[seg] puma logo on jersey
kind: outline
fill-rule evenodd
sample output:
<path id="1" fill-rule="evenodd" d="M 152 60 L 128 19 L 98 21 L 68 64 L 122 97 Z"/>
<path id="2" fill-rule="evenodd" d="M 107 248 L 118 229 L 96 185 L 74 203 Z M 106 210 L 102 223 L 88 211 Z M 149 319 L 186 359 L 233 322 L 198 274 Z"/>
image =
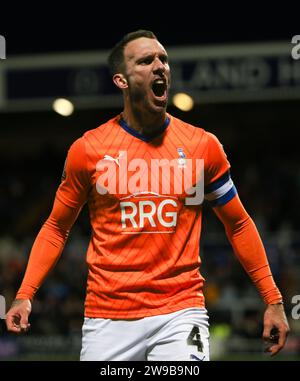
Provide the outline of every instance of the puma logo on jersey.
<path id="1" fill-rule="evenodd" d="M 120 166 L 119 160 L 123 155 L 122 151 L 117 158 L 113 158 L 112 156 L 108 155 L 104 155 L 103 160 L 106 160 L 115 162 L 117 165 L 117 166 L 121 167 Z"/>

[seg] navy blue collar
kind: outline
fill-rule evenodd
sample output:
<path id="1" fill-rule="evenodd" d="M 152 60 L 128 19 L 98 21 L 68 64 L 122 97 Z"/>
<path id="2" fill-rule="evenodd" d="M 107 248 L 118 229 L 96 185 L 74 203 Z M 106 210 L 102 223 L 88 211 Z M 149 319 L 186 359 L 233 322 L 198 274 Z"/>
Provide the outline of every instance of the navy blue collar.
<path id="1" fill-rule="evenodd" d="M 168 126 L 170 122 L 170 118 L 168 116 L 166 119 L 163 125 L 157 130 L 152 134 L 148 135 L 144 135 L 129 127 L 125 120 L 121 117 L 119 120 L 119 123 L 122 128 L 127 132 L 133 136 L 143 141 L 148 142 L 149 142 L 155 138 L 160 135 L 165 131 Z"/>

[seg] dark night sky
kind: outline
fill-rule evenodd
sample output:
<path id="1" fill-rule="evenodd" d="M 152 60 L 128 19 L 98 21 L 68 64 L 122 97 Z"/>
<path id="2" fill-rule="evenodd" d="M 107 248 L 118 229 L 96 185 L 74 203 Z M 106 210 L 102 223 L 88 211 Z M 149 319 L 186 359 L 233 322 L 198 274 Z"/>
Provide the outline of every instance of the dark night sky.
<path id="1" fill-rule="evenodd" d="M 140 28 L 152 30 L 157 36 L 160 41 L 166 46 L 225 43 L 261 41 L 290 40 L 294 33 L 290 32 L 271 31 L 268 33 L 249 33 L 240 31 L 239 35 L 230 32 L 220 35 L 219 33 L 209 32 L 190 33 L 186 31 L 183 33 L 175 31 L 171 32 L 156 26 L 143 26 L 134 28 L 128 27 L 116 30 L 108 36 L 103 37 L 99 31 L 85 30 L 84 33 L 72 32 L 63 32 L 50 35 L 40 31 L 38 36 L 31 32 L 21 35 L 10 32 L 0 32 L 5 36 L 7 45 L 7 54 L 39 53 L 68 51 L 87 50 L 109 49 L 126 33 Z"/>
<path id="2" fill-rule="evenodd" d="M 204 9 L 203 4 L 195 1 L 188 7 L 185 2 L 177 6 L 172 1 L 173 6 L 172 11 L 168 4 L 156 0 L 151 2 L 139 1 L 137 6 L 130 8 L 128 3 L 114 2 L 110 8 L 101 9 L 104 3 L 98 4 L 97 10 L 82 3 L 74 4 L 69 14 L 63 13 L 52 4 L 40 4 L 41 9 L 36 9 L 32 12 L 27 9 L 25 15 L 17 4 L 18 12 L 7 12 L 4 18 L 0 16 L 0 34 L 5 36 L 7 45 L 7 55 L 33 53 L 59 52 L 66 51 L 110 49 L 123 35 L 137 29 L 151 29 L 165 46 L 224 43 L 259 41 L 290 40 L 293 35 L 300 34 L 300 23 L 297 19 L 298 12 L 294 5 L 290 8 L 286 6 L 276 10 L 274 6 L 263 14 L 261 9 L 246 3 L 241 4 L 239 9 L 227 10 L 226 14 L 215 1 L 211 10 Z"/>

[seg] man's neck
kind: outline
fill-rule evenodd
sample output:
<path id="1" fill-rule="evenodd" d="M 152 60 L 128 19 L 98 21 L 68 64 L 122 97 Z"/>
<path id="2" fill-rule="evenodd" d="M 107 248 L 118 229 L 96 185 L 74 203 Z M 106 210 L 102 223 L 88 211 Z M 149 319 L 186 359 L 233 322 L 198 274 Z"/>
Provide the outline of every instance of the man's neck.
<path id="1" fill-rule="evenodd" d="M 143 135 L 151 135 L 153 134 L 162 127 L 166 120 L 167 116 L 166 112 L 158 113 L 153 115 L 146 112 L 142 113 L 128 113 L 125 109 L 122 113 L 122 117 L 125 121 L 129 127 L 135 130 L 139 133 Z"/>

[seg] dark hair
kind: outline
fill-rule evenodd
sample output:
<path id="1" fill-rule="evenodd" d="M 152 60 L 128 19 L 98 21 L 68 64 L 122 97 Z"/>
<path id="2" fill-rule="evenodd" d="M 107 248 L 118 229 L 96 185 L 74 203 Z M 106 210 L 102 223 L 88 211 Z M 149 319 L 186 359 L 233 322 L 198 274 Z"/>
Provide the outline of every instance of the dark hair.
<path id="1" fill-rule="evenodd" d="M 157 38 L 152 31 L 144 30 L 137 30 L 137 31 L 126 34 L 113 48 L 110 53 L 108 59 L 108 63 L 111 74 L 113 75 L 117 73 L 123 73 L 125 69 L 124 64 L 124 48 L 129 42 L 139 38 L 144 37 L 157 40 Z"/>

